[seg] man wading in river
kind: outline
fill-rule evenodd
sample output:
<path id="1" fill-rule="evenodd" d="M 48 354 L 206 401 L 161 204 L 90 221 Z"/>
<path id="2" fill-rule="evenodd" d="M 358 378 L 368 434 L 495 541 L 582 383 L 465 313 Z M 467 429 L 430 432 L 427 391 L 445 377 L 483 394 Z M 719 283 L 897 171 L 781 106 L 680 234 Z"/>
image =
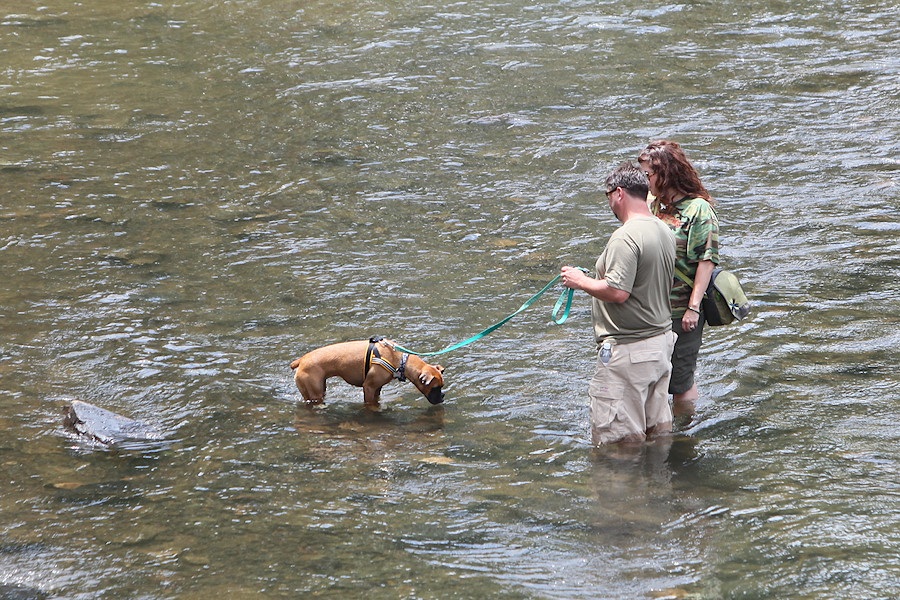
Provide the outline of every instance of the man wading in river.
<path id="1" fill-rule="evenodd" d="M 641 168 L 625 162 L 606 178 L 606 193 L 611 209 L 622 224 L 611 236 L 596 264 L 596 278 L 587 277 L 579 268 L 562 267 L 562 280 L 567 287 L 584 291 L 593 297 L 592 318 L 596 341 L 599 349 L 595 372 L 589 386 L 592 441 L 596 445 L 620 442 L 640 442 L 653 435 L 671 431 L 673 416 L 668 401 L 668 386 L 671 373 L 670 360 L 676 337 L 672 330 L 669 294 L 673 279 L 675 255 L 675 238 L 671 230 L 651 213 L 647 204 L 648 180 Z"/>

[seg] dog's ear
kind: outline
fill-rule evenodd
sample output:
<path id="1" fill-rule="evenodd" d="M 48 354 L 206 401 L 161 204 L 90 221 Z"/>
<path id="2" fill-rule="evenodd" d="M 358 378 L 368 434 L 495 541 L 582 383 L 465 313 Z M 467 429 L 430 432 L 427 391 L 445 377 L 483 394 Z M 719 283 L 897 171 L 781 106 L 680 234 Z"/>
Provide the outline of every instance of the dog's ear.
<path id="1" fill-rule="evenodd" d="M 427 369 L 421 373 L 419 377 L 420 382 L 424 385 L 430 385 L 435 378 L 435 374 L 431 373 Z M 444 367 L 440 365 L 427 365 L 434 368 L 437 372 L 438 376 L 442 376 L 444 371 Z"/>

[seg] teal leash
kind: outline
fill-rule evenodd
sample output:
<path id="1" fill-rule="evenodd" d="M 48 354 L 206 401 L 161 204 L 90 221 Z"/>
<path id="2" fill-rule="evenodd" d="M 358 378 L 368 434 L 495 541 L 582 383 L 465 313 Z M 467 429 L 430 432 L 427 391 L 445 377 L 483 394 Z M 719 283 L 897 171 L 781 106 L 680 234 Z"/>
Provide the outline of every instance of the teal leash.
<path id="1" fill-rule="evenodd" d="M 435 352 L 417 352 L 395 344 L 395 349 L 404 352 L 420 356 L 433 356 L 443 354 L 455 350 L 472 343 L 488 335 L 528 308 L 561 279 L 563 275 L 558 275 L 541 290 L 525 302 L 520 308 L 503 319 L 474 336 L 468 339 Z M 551 316 L 555 324 L 563 324 L 568 318 L 575 289 L 568 288 L 562 292 L 553 309 Z M 564 305 L 565 309 L 561 317 L 556 316 Z M 587 270 L 579 267 L 584 272 L 588 274 Z"/>

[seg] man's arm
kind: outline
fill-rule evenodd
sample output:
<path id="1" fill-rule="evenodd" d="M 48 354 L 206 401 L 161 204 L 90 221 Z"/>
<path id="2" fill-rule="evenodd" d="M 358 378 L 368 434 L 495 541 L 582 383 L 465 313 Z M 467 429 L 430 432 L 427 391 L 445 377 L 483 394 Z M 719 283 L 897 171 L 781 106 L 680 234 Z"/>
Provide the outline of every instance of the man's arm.
<path id="1" fill-rule="evenodd" d="M 609 286 L 605 279 L 595 279 L 587 276 L 584 272 L 577 268 L 568 266 L 564 266 L 561 273 L 563 284 L 570 288 L 584 291 L 590 295 L 603 301 L 617 304 L 625 302 L 630 296 L 629 292 Z"/>

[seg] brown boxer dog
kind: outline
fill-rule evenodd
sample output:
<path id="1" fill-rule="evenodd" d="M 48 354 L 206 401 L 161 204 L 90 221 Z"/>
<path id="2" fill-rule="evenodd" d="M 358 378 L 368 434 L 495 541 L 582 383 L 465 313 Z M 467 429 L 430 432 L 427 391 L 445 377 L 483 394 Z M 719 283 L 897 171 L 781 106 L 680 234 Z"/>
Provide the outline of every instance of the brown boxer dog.
<path id="1" fill-rule="evenodd" d="M 338 343 L 313 350 L 292 362 L 290 368 L 295 369 L 294 380 L 305 401 L 309 404 L 318 404 L 324 401 L 327 378 L 340 375 L 348 384 L 363 388 L 365 405 L 372 406 L 379 404 L 381 388 L 393 379 L 404 381 L 408 378 L 432 404 L 439 404 L 445 399 L 442 391 L 444 366 L 427 363 L 417 356 L 396 350 L 392 341 L 375 336 L 369 340 L 361 340 Z"/>

